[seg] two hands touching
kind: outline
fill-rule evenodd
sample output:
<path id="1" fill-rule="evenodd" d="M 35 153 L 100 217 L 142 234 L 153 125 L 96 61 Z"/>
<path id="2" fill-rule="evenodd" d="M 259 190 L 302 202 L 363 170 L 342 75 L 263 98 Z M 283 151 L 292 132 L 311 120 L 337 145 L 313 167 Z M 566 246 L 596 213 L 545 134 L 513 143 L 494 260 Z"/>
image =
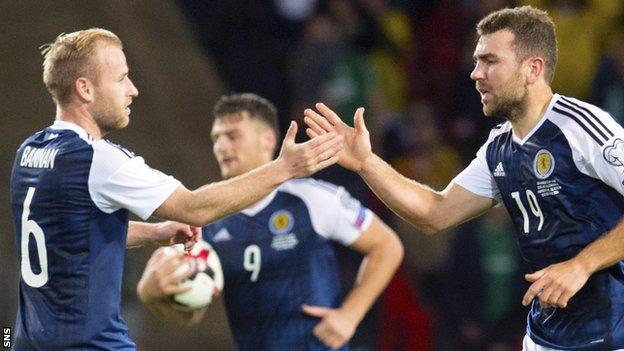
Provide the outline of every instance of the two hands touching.
<path id="1" fill-rule="evenodd" d="M 354 128 L 347 125 L 342 120 L 337 114 L 322 103 L 317 103 L 316 107 L 320 113 L 308 108 L 304 112 L 304 121 L 307 126 L 306 133 L 313 140 L 329 133 L 336 133 L 344 138 L 344 148 L 338 154 L 338 163 L 343 167 L 352 171 L 357 172 L 361 171 L 366 160 L 373 155 L 370 138 L 370 134 L 364 122 L 364 108 L 361 107 L 356 110 L 354 117 Z"/>
<path id="2" fill-rule="evenodd" d="M 331 165 L 335 164 L 338 160 L 338 153 L 343 149 L 343 138 L 339 133 L 333 132 L 329 132 L 302 143 L 296 143 L 295 140 L 298 128 L 297 123 L 292 121 L 285 135 L 280 152 L 275 162 L 284 165 L 288 174 L 293 178 L 299 178 L 306 177 Z"/>

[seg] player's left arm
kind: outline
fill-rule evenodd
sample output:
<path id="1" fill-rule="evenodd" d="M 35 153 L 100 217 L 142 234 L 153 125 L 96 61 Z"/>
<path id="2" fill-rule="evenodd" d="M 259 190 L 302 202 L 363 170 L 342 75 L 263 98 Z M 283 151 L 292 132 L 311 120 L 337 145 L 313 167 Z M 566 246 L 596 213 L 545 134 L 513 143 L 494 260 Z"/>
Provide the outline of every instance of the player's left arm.
<path id="1" fill-rule="evenodd" d="M 606 235 L 593 242 L 582 250 L 578 255 L 571 259 L 560 263 L 554 264 L 524 277 L 532 283 L 523 298 L 523 305 L 527 305 L 537 296 L 542 306 L 549 306 L 566 307 L 569 300 L 582 288 L 593 273 L 613 265 L 620 261 L 624 260 L 624 221 L 622 221 Z"/>
<path id="2" fill-rule="evenodd" d="M 185 245 L 185 249 L 189 250 L 198 241 L 201 236 L 201 228 L 191 226 L 181 223 L 172 221 L 168 221 L 156 223 L 150 223 L 135 221 L 129 221 L 126 246 L 128 248 L 143 246 L 148 244 L 162 246 L 166 246 L 181 243 Z"/>
<path id="3" fill-rule="evenodd" d="M 387 285 L 403 258 L 403 246 L 395 233 L 383 222 L 377 216 L 373 215 L 372 221 L 367 229 L 362 232 L 357 240 L 350 245 L 351 248 L 365 255 L 361 265 L 359 275 L 354 286 L 340 307 L 336 309 L 318 306 L 303 305 L 303 311 L 308 314 L 322 319 L 314 329 L 314 335 L 326 345 L 333 348 L 338 348 L 348 342 L 354 333 L 357 326 L 378 297 Z"/>

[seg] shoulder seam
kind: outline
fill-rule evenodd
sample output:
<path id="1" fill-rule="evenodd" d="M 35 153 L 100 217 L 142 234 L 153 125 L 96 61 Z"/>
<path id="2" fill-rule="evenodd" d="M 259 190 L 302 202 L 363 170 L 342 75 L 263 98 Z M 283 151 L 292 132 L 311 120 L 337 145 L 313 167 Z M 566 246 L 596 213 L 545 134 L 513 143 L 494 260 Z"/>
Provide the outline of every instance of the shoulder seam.
<path id="1" fill-rule="evenodd" d="M 335 194 L 339 192 L 341 187 L 332 183 L 317 179 L 311 178 L 302 178 L 298 179 L 293 179 L 283 184 L 287 186 L 282 186 L 278 187 L 278 190 L 282 190 L 284 188 L 288 188 L 287 185 L 289 183 L 297 183 L 310 187 L 314 189 L 319 188 L 324 190 L 331 194 Z"/>
<path id="2" fill-rule="evenodd" d="M 576 105 L 575 107 L 558 100 L 552 108 L 553 111 L 559 115 L 570 118 L 572 120 L 579 126 L 593 139 L 601 146 L 603 146 L 605 142 L 609 140 L 609 137 L 594 123 L 597 122 L 602 125 L 605 130 L 613 137 L 613 134 L 594 114 L 585 109 L 590 115 L 590 116 L 578 109 L 582 107 L 570 101 L 566 100 L 566 102 Z"/>
<path id="3" fill-rule="evenodd" d="M 105 142 L 121 151 L 122 152 L 129 158 L 131 159 L 135 157 L 134 153 L 133 153 L 122 146 L 111 141 L 107 139 L 104 139 Z"/>
<path id="4" fill-rule="evenodd" d="M 586 107 L 576 103 L 571 100 L 567 98 L 562 96 L 562 100 L 579 108 L 587 113 L 608 133 L 610 137 L 614 136 L 614 133 L 603 123 L 601 119 L 594 114 L 591 110 Z"/>
<path id="5" fill-rule="evenodd" d="M 502 135 L 509 133 L 511 129 L 509 128 L 504 128 L 507 126 L 507 122 L 505 122 L 493 127 L 490 131 L 490 133 L 484 145 L 489 144 Z"/>

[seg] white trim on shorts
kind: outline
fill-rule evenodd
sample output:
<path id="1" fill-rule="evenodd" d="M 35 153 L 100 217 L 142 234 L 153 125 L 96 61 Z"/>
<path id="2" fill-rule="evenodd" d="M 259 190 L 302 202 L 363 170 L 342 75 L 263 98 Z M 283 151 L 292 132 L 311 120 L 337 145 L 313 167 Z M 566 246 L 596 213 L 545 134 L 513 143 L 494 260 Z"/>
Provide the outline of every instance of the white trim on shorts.
<path id="1" fill-rule="evenodd" d="M 523 346 L 522 351 L 563 351 L 546 347 L 537 344 L 530 338 L 528 334 L 525 334 L 524 338 L 523 339 Z"/>

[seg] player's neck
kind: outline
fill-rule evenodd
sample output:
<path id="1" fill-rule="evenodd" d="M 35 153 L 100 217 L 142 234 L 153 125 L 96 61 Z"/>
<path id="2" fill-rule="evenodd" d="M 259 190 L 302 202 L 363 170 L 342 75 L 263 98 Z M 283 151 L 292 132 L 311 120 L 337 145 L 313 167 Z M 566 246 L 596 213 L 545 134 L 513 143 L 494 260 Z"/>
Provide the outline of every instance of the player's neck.
<path id="1" fill-rule="evenodd" d="M 532 92 L 529 92 L 527 107 L 523 116 L 512 122 L 512 127 L 514 135 L 520 139 L 524 139 L 527 134 L 530 133 L 543 117 L 553 96 L 552 90 L 548 87 Z"/>
<path id="2" fill-rule="evenodd" d="M 88 112 L 84 106 L 76 106 L 71 104 L 61 106 L 57 105 L 56 113 L 56 120 L 64 121 L 76 124 L 85 130 L 93 139 L 98 140 L 103 137 L 103 133 L 95 121 L 92 115 Z"/>

